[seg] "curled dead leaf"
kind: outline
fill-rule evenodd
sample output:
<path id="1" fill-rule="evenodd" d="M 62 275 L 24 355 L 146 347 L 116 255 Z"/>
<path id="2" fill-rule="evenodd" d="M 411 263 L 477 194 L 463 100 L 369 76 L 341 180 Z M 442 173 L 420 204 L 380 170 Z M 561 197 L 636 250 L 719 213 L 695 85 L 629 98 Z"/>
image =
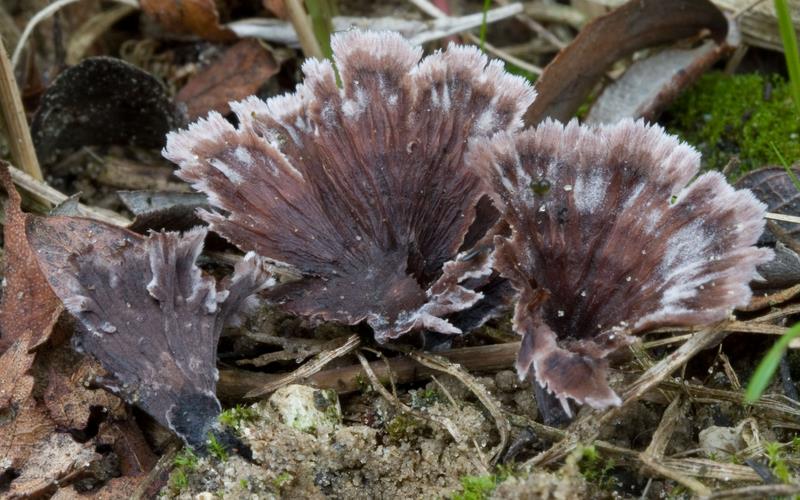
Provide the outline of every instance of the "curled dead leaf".
<path id="1" fill-rule="evenodd" d="M 709 30 L 716 41 L 721 42 L 725 39 L 728 28 L 726 18 L 714 4 L 707 0 L 631 0 L 608 14 L 598 17 L 584 27 L 571 44 L 561 51 L 545 69 L 536 84 L 537 98 L 524 117 L 526 124 L 535 125 L 548 117 L 566 122 L 572 117 L 607 70 L 618 60 L 644 48 L 697 35 L 704 30 Z"/>
<path id="2" fill-rule="evenodd" d="M 278 72 L 279 67 L 269 51 L 259 41 L 252 39 L 246 39 L 238 42 L 226 50 L 220 58 L 191 78 L 176 96 L 176 101 L 186 105 L 188 117 L 192 120 L 205 115 L 211 110 L 226 114 L 230 112 L 229 102 L 240 100 L 256 93 L 267 80 Z"/>
<path id="3" fill-rule="evenodd" d="M 266 10 L 270 12 L 279 18 L 284 20 L 288 19 L 288 14 L 284 0 L 262 0 L 262 4 Z"/>
<path id="4" fill-rule="evenodd" d="M 190 33 L 211 41 L 223 42 L 232 40 L 236 38 L 233 32 L 221 25 L 217 8 L 213 0 L 140 0 L 140 6 L 143 12 L 154 19 L 168 31 L 178 34 Z"/>
<path id="5" fill-rule="evenodd" d="M 61 302 L 51 289 L 41 271 L 25 236 L 25 223 L 27 215 L 22 212 L 20 205 L 21 199 L 12 182 L 6 163 L 0 161 L 0 184 L 8 194 L 4 231 L 5 273 L 5 284 L 0 312 L 0 354 L 28 331 L 30 335 L 32 348 L 46 341 L 63 309 Z"/>
<path id="6" fill-rule="evenodd" d="M 143 234 L 150 230 L 184 231 L 203 224 L 196 213 L 198 209 L 208 210 L 209 206 L 206 196 L 198 193 L 182 193 L 151 191 L 119 191 L 118 195 L 127 208 L 132 212 L 135 218 L 128 229 Z"/>
<path id="7" fill-rule="evenodd" d="M 26 331 L 0 357 L 0 474 L 5 475 L 11 473 L 15 476 L 19 476 L 30 458 L 35 452 L 35 445 L 53 432 L 54 426 L 43 409 L 38 406 L 32 396 L 35 379 L 30 373 L 35 356 L 29 349 L 32 336 L 31 331 Z"/>

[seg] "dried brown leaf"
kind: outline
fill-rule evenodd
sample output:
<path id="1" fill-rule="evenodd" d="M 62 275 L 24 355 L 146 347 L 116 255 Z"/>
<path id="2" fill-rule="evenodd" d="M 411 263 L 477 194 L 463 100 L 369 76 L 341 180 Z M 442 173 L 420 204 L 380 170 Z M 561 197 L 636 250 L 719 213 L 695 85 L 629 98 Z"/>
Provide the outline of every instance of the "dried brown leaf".
<path id="1" fill-rule="evenodd" d="M 93 380 L 102 370 L 96 363 L 70 349 L 66 344 L 40 353 L 36 361 L 41 378 L 46 377 L 46 385 L 42 398 L 42 402 L 52 420 L 59 428 L 81 430 L 85 428 L 89 422 L 93 407 L 105 409 L 110 419 L 124 419 L 127 411 L 123 401 L 105 391 L 87 388 L 85 382 Z"/>
<path id="2" fill-rule="evenodd" d="M 210 110 L 226 114 L 230 112 L 229 102 L 243 99 L 256 93 L 267 80 L 278 72 L 279 66 L 270 53 L 260 42 L 254 39 L 244 39 L 226 49 L 220 58 L 192 77 L 176 95 L 176 101 L 187 105 L 187 113 L 190 120 L 205 116 Z"/>
<path id="3" fill-rule="evenodd" d="M 625 4 L 606 15 L 597 18 L 585 26 L 571 44 L 561 51 L 545 69 L 535 85 L 539 96 L 525 115 L 525 123 L 534 125 L 549 117 L 566 122 L 572 117 L 597 83 L 614 63 L 640 49 L 696 35 L 706 29 L 710 30 L 715 40 L 722 43 L 729 28 L 725 16 L 709 0 L 631 0 Z"/>
<path id="4" fill-rule="evenodd" d="M 759 242 L 765 245 L 774 246 L 776 256 L 773 260 L 758 267 L 760 278 L 754 282 L 754 286 L 769 290 L 789 287 L 800 281 L 800 256 L 797 252 L 797 240 L 800 235 L 800 226 L 784 222 L 770 221 Z M 783 167 L 766 167 L 749 172 L 736 182 L 737 187 L 750 189 L 758 199 L 767 205 L 768 211 L 788 215 L 800 215 L 800 193 Z M 795 168 L 795 176 L 800 172 Z"/>
<path id="5" fill-rule="evenodd" d="M 5 272 L 6 284 L 3 291 L 2 305 L 0 305 L 0 353 L 29 331 L 31 342 L 32 349 L 47 340 L 63 308 L 59 299 L 52 291 L 41 271 L 25 236 L 25 227 L 26 215 L 20 210 L 21 199 L 13 184 L 5 163 L 0 163 L 0 183 L 8 194 L 4 232 Z"/>
<path id="6" fill-rule="evenodd" d="M 223 42 L 232 40 L 236 38 L 233 32 L 226 28 L 221 26 L 219 16 L 214 0 L 140 0 L 140 7 L 146 14 L 154 19 L 168 31 L 178 34 L 185 34 L 190 33 L 211 41 Z"/>
<path id="7" fill-rule="evenodd" d="M 54 427 L 43 410 L 38 407 L 31 396 L 35 380 L 30 373 L 35 355 L 29 352 L 31 333 L 26 331 L 0 358 L 0 467 L 16 469 L 21 467 L 33 452 L 34 444 L 52 432 Z"/>
<path id="8" fill-rule="evenodd" d="M 767 205 L 768 211 L 788 215 L 800 216 L 800 193 L 785 169 L 781 167 L 766 167 L 749 172 L 736 181 L 736 187 L 742 189 L 750 189 L 757 198 Z M 791 236 L 796 239 L 800 237 L 800 225 L 783 222 L 775 222 Z M 760 241 L 764 243 L 775 243 L 775 237 L 771 231 L 765 231 Z M 795 175 L 800 175 L 800 169 L 793 169 Z"/>
<path id="9" fill-rule="evenodd" d="M 738 43 L 738 36 L 730 37 L 721 44 L 709 39 L 696 47 L 688 48 L 667 48 L 641 60 L 635 61 L 620 78 L 606 87 L 592 106 L 586 119 L 586 123 L 614 123 L 625 118 L 644 118 L 649 121 L 655 121 L 662 110 L 666 107 L 685 89 L 694 82 L 718 60 L 732 51 Z"/>
<path id="10" fill-rule="evenodd" d="M 262 4 L 265 9 L 273 14 L 277 17 L 284 20 L 288 19 L 288 14 L 287 9 L 285 4 L 285 0 L 262 0 Z"/>
<path id="11" fill-rule="evenodd" d="M 91 463 L 102 458 L 99 454 L 95 452 L 93 442 L 79 443 L 66 433 L 52 432 L 36 443 L 28 461 L 18 477 L 13 480 L 8 494 L 10 498 L 22 498 L 33 497 L 54 492 L 57 488 L 60 481 L 71 474 L 90 467 Z"/>

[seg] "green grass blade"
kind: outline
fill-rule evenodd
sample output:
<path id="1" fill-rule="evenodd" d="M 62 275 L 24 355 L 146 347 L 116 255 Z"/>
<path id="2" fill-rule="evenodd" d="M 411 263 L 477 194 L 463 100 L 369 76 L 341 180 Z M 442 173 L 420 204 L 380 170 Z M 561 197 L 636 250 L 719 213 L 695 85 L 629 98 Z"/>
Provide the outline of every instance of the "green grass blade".
<path id="1" fill-rule="evenodd" d="M 487 20 L 487 14 L 492 4 L 492 0 L 484 0 L 483 7 L 483 12 L 482 23 L 480 29 L 480 48 L 483 52 L 485 43 L 488 23 Z"/>
<path id="2" fill-rule="evenodd" d="M 766 389 L 773 377 L 787 348 L 792 340 L 800 335 L 800 323 L 797 323 L 785 332 L 764 357 L 759 364 L 748 385 L 745 395 L 745 403 L 753 403 L 758 400 Z"/>
<path id="3" fill-rule="evenodd" d="M 311 21 L 314 33 L 324 57 L 328 59 L 332 59 L 332 52 L 330 42 L 330 38 L 333 30 L 332 19 L 336 11 L 335 0 L 306 0 L 305 2 Z"/>
<path id="4" fill-rule="evenodd" d="M 794 28 L 787 0 L 774 0 L 780 35 L 782 40 L 793 99 L 797 108 L 800 115 L 800 53 L 798 50 L 797 37 Z"/>
<path id="5" fill-rule="evenodd" d="M 800 181 L 793 171 L 790 166 L 774 143 L 770 142 L 769 144 L 778 158 L 781 164 L 792 182 L 797 190 L 800 191 Z"/>

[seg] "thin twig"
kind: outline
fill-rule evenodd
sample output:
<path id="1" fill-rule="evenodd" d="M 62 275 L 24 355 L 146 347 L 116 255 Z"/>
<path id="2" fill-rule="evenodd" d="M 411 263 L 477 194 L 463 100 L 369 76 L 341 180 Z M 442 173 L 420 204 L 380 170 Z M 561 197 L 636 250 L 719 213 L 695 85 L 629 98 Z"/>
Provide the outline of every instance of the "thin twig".
<path id="1" fill-rule="evenodd" d="M 681 342 L 690 339 L 694 334 L 692 333 L 685 334 L 656 340 L 647 342 L 644 342 L 640 345 L 645 349 L 649 349 L 666 345 L 669 345 Z"/>
<path id="2" fill-rule="evenodd" d="M 706 495 L 710 492 L 709 488 L 697 480 L 680 473 L 662 464 L 666 448 L 677 424 L 684 418 L 688 405 L 684 397 L 679 396 L 672 401 L 664 412 L 661 420 L 646 450 L 638 457 L 650 472 L 673 480 L 692 490 L 697 495 Z"/>
<path id="3" fill-rule="evenodd" d="M 39 11 L 28 21 L 18 41 L 11 59 L 12 67 L 16 67 L 19 61 L 23 49 L 33 31 L 38 24 L 52 15 L 62 8 L 70 4 L 77 2 L 81 0 L 57 0 Z M 135 0 L 114 0 L 114 1 L 137 8 L 139 8 L 139 3 Z"/>
<path id="4" fill-rule="evenodd" d="M 791 223 L 796 224 L 800 224 L 800 217 L 796 216 L 781 214 L 777 213 L 767 212 L 764 217 L 765 219 Z"/>
<path id="5" fill-rule="evenodd" d="M 371 385 L 382 397 L 405 413 L 412 415 L 419 419 L 436 423 L 445 429 L 457 443 L 464 443 L 465 439 L 456 426 L 449 418 L 443 417 L 435 418 L 431 415 L 416 411 L 402 402 L 396 395 L 386 389 L 380 381 L 369 363 L 361 352 L 356 351 L 356 355 L 367 377 L 370 381 Z"/>
<path id="6" fill-rule="evenodd" d="M 725 353 L 721 351 L 722 345 L 720 345 L 720 351 L 718 355 L 721 361 L 723 366 L 723 370 L 730 382 L 733 389 L 739 392 L 742 388 L 739 378 L 732 366 L 728 357 Z"/>
<path id="7" fill-rule="evenodd" d="M 705 331 L 697 333 L 679 348 L 668 356 L 658 362 L 645 372 L 621 394 L 623 403 L 618 407 L 613 407 L 602 412 L 589 412 L 573 423 L 570 427 L 571 431 L 564 439 L 525 463 L 526 469 L 548 464 L 561 459 L 569 453 L 581 442 L 591 442 L 595 440 L 602 425 L 617 417 L 625 407 L 643 396 L 699 352 L 720 342 L 728 333 L 716 326 Z"/>
<path id="8" fill-rule="evenodd" d="M 727 178 L 740 164 L 740 160 L 737 155 L 732 155 L 722 170 L 722 174 Z"/>
<path id="9" fill-rule="evenodd" d="M 369 380 L 373 389 L 381 395 L 386 400 L 398 408 L 403 412 L 408 413 L 412 413 L 412 409 L 399 400 L 396 395 L 386 389 L 375 373 L 370 364 L 361 352 L 356 351 L 355 353 L 362 367 L 365 374 Z M 452 435 L 456 441 L 461 441 L 460 435 Z"/>
<path id="10" fill-rule="evenodd" d="M 543 70 L 539 67 L 511 55 L 489 43 L 485 42 L 483 45 L 484 50 L 490 54 L 514 65 L 532 74 L 539 75 Z M 447 18 L 447 14 L 442 11 L 428 0 L 410 0 L 408 1 L 430 16 L 436 18 Z M 466 38 L 473 44 L 480 45 L 480 38 L 471 33 L 465 33 Z"/>
<path id="11" fill-rule="evenodd" d="M 656 430 L 652 435 L 651 442 L 643 453 L 658 461 L 663 458 L 670 439 L 678 422 L 683 419 L 688 408 L 688 404 L 686 400 L 683 396 L 678 396 L 670 403 L 662 415 L 661 420 Z"/>
<path id="12" fill-rule="evenodd" d="M 715 403 L 726 402 L 744 406 L 745 402 L 744 392 L 710 388 L 704 386 L 686 383 L 668 379 L 660 381 L 658 386 L 668 390 L 682 391 L 692 398 L 692 402 L 711 402 Z M 800 418 L 800 403 L 780 394 L 765 394 L 755 402 L 748 405 L 773 419 L 773 424 L 780 422 L 782 426 L 788 423 L 794 423 L 796 427 L 800 427 L 797 423 Z"/>
<path id="13" fill-rule="evenodd" d="M 747 12 L 749 11 L 758 5 L 764 2 L 766 0 L 752 0 L 750 3 L 745 5 L 734 12 L 731 16 L 733 19 L 737 19 Z"/>
<path id="14" fill-rule="evenodd" d="M 459 365 L 452 363 L 442 357 L 422 352 L 408 351 L 407 355 L 422 365 L 451 375 L 459 380 L 474 393 L 495 420 L 500 436 L 500 442 L 492 453 L 492 462 L 496 461 L 507 446 L 510 432 L 510 425 L 500 406 L 482 385 L 470 374 Z"/>
<path id="15" fill-rule="evenodd" d="M 757 318 L 748 322 L 738 321 L 730 321 L 717 324 L 717 326 L 720 330 L 731 333 L 750 333 L 772 335 L 783 335 L 787 329 L 783 326 L 768 324 L 761 318 Z M 642 343 L 642 347 L 646 349 L 677 343 L 689 339 L 697 332 L 703 330 L 700 328 L 684 327 L 686 328 L 664 328 L 648 333 L 677 333 L 688 332 L 681 335 L 645 342 Z"/>
<path id="16" fill-rule="evenodd" d="M 554 35 L 551 31 L 546 28 L 541 24 L 526 14 L 524 13 L 516 16 L 516 19 L 523 23 L 532 31 L 536 33 L 541 37 L 552 45 L 557 49 L 563 49 L 567 44 Z M 496 0 L 498 4 L 505 6 L 511 3 L 507 0 Z"/>
<path id="17" fill-rule="evenodd" d="M 388 380 L 392 390 L 392 394 L 397 398 L 397 389 L 394 374 L 391 368 L 391 366 L 387 358 L 383 354 L 383 353 L 375 349 L 367 348 L 362 349 L 373 353 L 375 355 L 383 362 L 388 374 Z"/>
<path id="18" fill-rule="evenodd" d="M 174 459 L 181 447 L 178 443 L 177 439 L 172 438 L 174 440 L 170 443 L 153 468 L 148 472 L 146 477 L 139 483 L 134 491 L 129 493 L 132 500 L 138 500 L 150 498 L 160 490 L 166 475 L 174 466 Z"/>
<path id="19" fill-rule="evenodd" d="M 754 296 L 748 305 L 736 309 L 740 311 L 750 312 L 778 305 L 794 298 L 798 295 L 800 295 L 800 284 L 798 284 L 783 290 L 781 290 L 772 294 L 766 294 L 762 296 Z"/>
<path id="20" fill-rule="evenodd" d="M 470 371 L 494 371 L 512 368 L 520 343 L 510 343 L 454 349 L 437 353 L 452 362 L 460 364 Z M 248 392 L 261 388 L 283 378 L 285 374 L 271 374 L 226 368 L 221 368 L 218 392 L 221 398 L 230 402 L 241 401 Z M 323 389 L 333 389 L 341 394 L 360 391 L 361 387 L 362 367 L 357 364 L 321 371 L 308 377 L 305 382 Z M 390 376 L 394 376 L 397 383 L 401 384 L 425 379 L 437 372 L 403 356 L 372 362 L 372 368 L 381 380 L 388 381 Z"/>
<path id="21" fill-rule="evenodd" d="M 790 249 L 799 255 L 800 255 L 800 243 L 797 242 L 793 236 L 786 231 L 778 224 L 774 221 L 768 219 L 767 224 L 768 229 L 775 235 L 776 239 L 785 245 Z"/>
<path id="22" fill-rule="evenodd" d="M 719 491 L 710 494 L 707 498 L 711 500 L 728 500 L 743 499 L 764 498 L 787 497 L 800 493 L 800 485 L 788 484 L 767 484 L 763 485 L 747 486 Z"/>
<path id="23" fill-rule="evenodd" d="M 790 305 L 769 313 L 763 315 L 753 319 L 750 321 L 763 322 L 765 323 L 774 321 L 780 319 L 782 319 L 788 316 L 800 313 L 800 304 L 793 304 L 795 305 Z"/>
<path id="24" fill-rule="evenodd" d="M 314 33 L 310 18 L 304 10 L 301 0 L 285 0 L 285 4 L 289 18 L 297 34 L 302 49 L 305 56 L 320 59 L 324 58 L 322 51 Z"/>
<path id="25" fill-rule="evenodd" d="M 644 373 L 622 393 L 623 404 L 619 407 L 610 409 L 600 420 L 607 421 L 613 418 L 620 412 L 620 408 L 638 399 L 645 393 L 656 386 L 663 380 L 699 352 L 715 345 L 722 341 L 730 333 L 716 326 L 703 331 L 699 332 L 675 351 L 658 362 L 651 368 Z"/>
<path id="26" fill-rule="evenodd" d="M 8 135 L 8 142 L 13 160 L 25 172 L 38 181 L 42 181 L 43 177 L 35 151 L 16 79 L 14 75 L 13 66 L 8 58 L 4 44 L 0 38 L 0 105 L 2 112 L 2 116 Z"/>
<path id="27" fill-rule="evenodd" d="M 732 481 L 756 481 L 760 478 L 747 466 L 718 462 L 711 460 L 694 458 L 678 459 L 673 456 L 661 459 L 660 464 L 664 469 L 649 468 L 652 473 L 672 478 L 677 474 L 687 477 L 689 476 Z M 632 468 L 646 466 L 647 455 L 637 451 L 611 444 L 602 440 L 595 440 L 591 443 L 605 455 L 613 456 L 616 463 L 629 466 Z M 574 431 L 551 427 L 535 421 L 526 416 L 507 413 L 508 417 L 515 427 L 530 428 L 535 435 L 545 440 L 556 441 L 566 439 Z"/>
<path id="28" fill-rule="evenodd" d="M 358 335 L 350 335 L 340 347 L 320 353 L 313 359 L 289 374 L 269 383 L 259 388 L 254 389 L 245 394 L 245 398 L 255 398 L 273 392 L 283 386 L 308 377 L 318 372 L 333 360 L 349 353 L 356 349 L 360 344 L 360 339 Z"/>
<path id="29" fill-rule="evenodd" d="M 677 482 L 692 490 L 694 494 L 698 495 L 702 497 L 707 496 L 711 493 L 710 489 L 698 480 L 666 466 L 655 458 L 643 453 L 640 457 L 643 464 L 651 471 L 659 475 Z"/>
<path id="30" fill-rule="evenodd" d="M 31 194 L 36 199 L 48 204 L 57 205 L 68 199 L 69 197 L 41 181 L 35 179 L 28 174 L 17 168 L 10 166 L 9 169 L 12 179 L 16 186 Z M 93 207 L 82 204 L 78 204 L 77 209 L 80 215 L 118 226 L 126 226 L 130 224 L 131 220 L 113 211 L 99 207 Z"/>

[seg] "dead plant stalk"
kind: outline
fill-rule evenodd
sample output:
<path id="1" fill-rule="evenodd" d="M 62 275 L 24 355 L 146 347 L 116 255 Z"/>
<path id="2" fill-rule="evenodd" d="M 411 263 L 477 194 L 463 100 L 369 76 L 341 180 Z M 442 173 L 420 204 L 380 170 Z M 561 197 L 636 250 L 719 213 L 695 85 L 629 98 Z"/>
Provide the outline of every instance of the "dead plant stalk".
<path id="1" fill-rule="evenodd" d="M 13 68 L 1 39 L 0 41 L 0 105 L 4 122 L 8 135 L 8 142 L 14 162 L 21 167 L 23 171 L 38 181 L 44 181 L 34 147 L 17 83 L 14 74 Z"/>

